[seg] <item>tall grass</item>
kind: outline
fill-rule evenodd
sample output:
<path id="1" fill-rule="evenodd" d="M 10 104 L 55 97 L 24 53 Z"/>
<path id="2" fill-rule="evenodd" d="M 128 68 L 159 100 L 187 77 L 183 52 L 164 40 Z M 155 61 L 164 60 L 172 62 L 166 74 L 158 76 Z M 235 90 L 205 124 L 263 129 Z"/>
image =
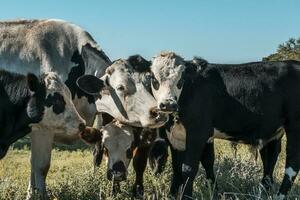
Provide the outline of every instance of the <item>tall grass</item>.
<path id="1" fill-rule="evenodd" d="M 270 200 L 274 199 L 272 195 L 276 192 L 283 177 L 285 153 L 284 150 L 281 154 L 274 173 L 275 179 L 275 184 L 270 194 L 260 186 L 260 180 L 262 176 L 262 168 L 260 160 L 256 162 L 249 152 L 247 147 L 239 144 L 237 156 L 235 159 L 230 143 L 223 141 L 216 141 L 216 155 L 215 170 L 217 181 L 217 191 L 215 185 L 206 184 L 205 172 L 201 165 L 194 186 L 194 198 L 207 200 L 212 199 L 237 199 L 241 200 L 256 199 L 254 200 L 263 199 Z M 106 167 L 104 161 L 95 175 L 93 172 L 91 149 L 80 144 L 70 148 L 63 146 L 56 147 L 53 152 L 51 167 L 47 178 L 48 190 L 51 199 L 69 200 L 72 199 L 84 200 L 97 199 L 131 199 L 131 188 L 134 182 L 135 175 L 132 167 L 129 168 L 129 175 L 127 180 L 121 184 L 121 192 L 115 196 L 111 195 L 112 184 L 106 178 Z M 30 170 L 29 161 L 29 150 L 27 142 L 22 141 L 13 148 L 4 159 L 0 161 L 0 200 L 8 200 L 12 199 L 17 200 L 25 199 Z M 145 191 L 145 199 L 167 199 L 172 172 L 170 162 L 169 161 L 163 174 L 155 177 L 147 167 L 144 183 Z M 290 194 L 290 199 L 300 199 L 300 193 L 299 178 L 297 178 Z"/>

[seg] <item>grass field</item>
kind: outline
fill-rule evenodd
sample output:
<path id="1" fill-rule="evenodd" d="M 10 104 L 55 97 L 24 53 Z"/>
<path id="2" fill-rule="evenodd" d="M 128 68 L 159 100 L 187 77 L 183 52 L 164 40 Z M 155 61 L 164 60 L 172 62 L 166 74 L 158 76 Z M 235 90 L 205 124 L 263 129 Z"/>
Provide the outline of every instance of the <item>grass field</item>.
<path id="1" fill-rule="evenodd" d="M 93 172 L 91 148 L 85 148 L 83 144 L 74 146 L 57 146 L 53 152 L 51 167 L 47 177 L 48 188 L 51 199 L 69 200 L 78 199 L 131 199 L 131 187 L 134 181 L 134 172 L 131 166 L 128 178 L 121 186 L 121 193 L 116 196 L 112 197 L 111 192 L 111 183 L 106 180 L 106 167 L 103 161 L 101 168 L 94 174 Z M 233 151 L 228 142 L 222 141 L 216 141 L 215 145 L 216 151 L 216 156 L 215 169 L 218 185 L 218 192 L 217 199 L 265 199 L 269 200 L 273 199 L 272 195 L 268 195 L 259 184 L 262 174 L 261 161 L 255 162 L 246 146 L 239 145 L 237 158 L 234 158 Z M 0 200 L 11 200 L 9 199 L 21 200 L 25 199 L 30 169 L 29 166 L 29 149 L 26 145 L 29 141 L 21 141 L 15 145 L 14 149 L 9 151 L 8 155 L 4 159 L 0 161 Z M 154 177 L 148 167 L 145 176 L 145 199 L 152 199 L 155 193 L 158 199 L 167 199 L 171 176 L 170 160 L 164 173 L 158 177 Z M 213 189 L 206 187 L 204 170 L 201 166 L 194 187 L 195 192 L 193 196 L 197 199 L 212 199 Z M 283 177 L 285 150 L 280 155 L 280 159 L 276 166 L 275 174 L 275 184 L 273 190 L 277 191 L 280 183 Z M 290 193 L 290 199 L 300 199 L 300 182 L 298 177 Z"/>

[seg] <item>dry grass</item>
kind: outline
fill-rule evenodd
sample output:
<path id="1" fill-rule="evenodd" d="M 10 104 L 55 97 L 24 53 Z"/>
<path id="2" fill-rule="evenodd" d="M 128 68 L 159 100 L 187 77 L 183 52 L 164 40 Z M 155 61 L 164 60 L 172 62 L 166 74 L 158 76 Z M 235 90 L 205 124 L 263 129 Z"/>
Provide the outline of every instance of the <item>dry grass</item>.
<path id="1" fill-rule="evenodd" d="M 48 189 L 52 199 L 68 200 L 71 199 L 100 199 L 100 197 L 105 197 L 105 199 L 131 199 L 131 187 L 134 181 L 134 172 L 131 166 L 130 169 L 128 180 L 121 185 L 121 193 L 114 197 L 110 195 L 111 187 L 111 183 L 106 180 L 106 168 L 104 162 L 96 174 L 93 174 L 92 159 L 91 149 L 82 147 L 77 145 L 70 150 L 65 146 L 56 148 L 53 152 L 51 167 L 47 179 Z M 259 186 L 259 182 L 262 176 L 261 162 L 256 162 L 252 159 L 251 155 L 246 147 L 241 145 L 239 146 L 237 159 L 233 157 L 233 152 L 228 142 L 220 141 L 216 141 L 216 149 L 217 157 L 215 167 L 218 185 L 218 199 L 265 199 L 270 200 L 274 198 L 270 195 Z M 29 176 L 29 150 L 22 141 L 15 145 L 19 148 L 10 151 L 4 160 L 0 160 L 0 200 L 18 199 L 25 199 L 26 195 L 27 183 Z M 145 199 L 151 199 L 155 193 L 159 199 L 166 199 L 168 194 L 171 175 L 170 161 L 164 173 L 158 177 L 154 177 L 147 168 L 145 178 Z M 195 184 L 195 191 L 194 196 L 198 199 L 212 199 L 214 188 L 206 188 L 204 171 L 201 166 Z M 273 190 L 277 191 L 283 176 L 285 151 L 280 156 L 280 161 L 276 164 L 275 179 L 276 183 Z M 298 177 L 290 194 L 290 199 L 300 199 L 300 192 L 299 179 Z"/>

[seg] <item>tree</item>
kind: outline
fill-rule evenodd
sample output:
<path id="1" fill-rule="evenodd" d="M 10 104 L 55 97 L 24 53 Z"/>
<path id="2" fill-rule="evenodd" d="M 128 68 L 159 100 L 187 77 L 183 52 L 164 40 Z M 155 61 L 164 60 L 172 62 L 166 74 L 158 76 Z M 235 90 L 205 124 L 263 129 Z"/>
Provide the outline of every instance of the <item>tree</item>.
<path id="1" fill-rule="evenodd" d="M 298 39 L 292 38 L 291 38 L 286 42 L 278 46 L 277 51 L 276 53 L 269 55 L 271 56 L 265 57 L 263 59 L 263 61 L 273 61 L 292 60 L 299 60 L 300 62 L 300 36 Z"/>

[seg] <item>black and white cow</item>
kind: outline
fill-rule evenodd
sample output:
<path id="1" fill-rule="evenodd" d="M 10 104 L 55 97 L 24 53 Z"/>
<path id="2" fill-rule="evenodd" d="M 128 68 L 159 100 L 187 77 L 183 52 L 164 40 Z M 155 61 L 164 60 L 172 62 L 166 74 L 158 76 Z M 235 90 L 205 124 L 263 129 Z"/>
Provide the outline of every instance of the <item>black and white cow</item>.
<path id="1" fill-rule="evenodd" d="M 164 52 L 153 58 L 151 69 L 153 73 L 152 87 L 154 96 L 158 99 L 158 106 L 161 110 L 173 113 L 173 119 L 167 126 L 169 139 L 173 145 L 172 155 L 173 163 L 173 178 L 171 188 L 171 194 L 175 195 L 181 185 L 185 185 L 184 190 L 184 198 L 192 198 L 193 183 L 200 161 L 204 167 L 208 178 L 214 181 L 213 165 L 214 161 L 213 138 L 221 138 L 254 145 L 259 147 L 264 166 L 264 182 L 268 177 L 272 181 L 272 175 L 277 158 L 280 151 L 280 140 L 283 131 L 278 131 L 281 127 L 285 128 L 287 139 L 287 151 L 285 175 L 281 186 L 277 195 L 278 199 L 285 199 L 295 179 L 300 167 L 300 151 L 299 147 L 300 135 L 300 62 L 294 61 L 272 62 L 259 62 L 236 65 L 226 64 L 211 64 L 202 59 L 194 59 L 190 61 L 186 61 L 174 53 L 170 52 Z"/>
<path id="2" fill-rule="evenodd" d="M 48 19 L 50 20 L 30 20 L 8 21 L 0 22 L 0 67 L 15 72 L 26 74 L 30 72 L 37 75 L 47 72 L 56 72 L 61 80 L 66 84 L 71 93 L 73 102 L 78 112 L 86 120 L 86 125 L 91 126 L 97 112 L 96 103 L 99 111 L 108 113 L 120 121 L 137 126 L 151 126 L 155 127 L 161 125 L 166 119 L 163 114 L 157 113 L 155 107 L 156 101 L 144 88 L 143 84 L 140 84 L 140 79 L 136 75 L 131 77 L 133 71 L 124 70 L 117 66 L 114 72 L 105 69 L 112 64 L 110 60 L 100 48 L 90 35 L 90 34 L 77 25 L 60 20 Z M 64 134 L 60 131 L 52 130 L 50 134 L 48 130 L 44 130 L 40 129 L 32 132 L 31 137 L 31 179 L 28 192 L 28 198 L 32 197 L 31 192 L 35 189 L 41 193 L 42 198 L 47 198 L 45 180 L 50 164 L 52 145 L 54 141 L 70 144 L 79 138 L 78 134 Z M 95 83 L 93 90 L 89 90 L 89 94 L 80 89 L 76 83 L 84 87 Z M 102 93 L 102 98 L 93 92 L 98 91 L 105 89 Z M 52 100 L 55 102 L 62 99 L 54 94 Z M 76 80 L 82 76 L 83 76 L 77 83 Z M 143 100 L 142 109 L 141 106 L 141 100 Z M 96 118 L 101 121 L 101 117 Z"/>
<path id="3" fill-rule="evenodd" d="M 7 152 L 10 145 L 20 138 L 36 129 L 40 129 L 40 127 L 54 129 L 71 134 L 82 132 L 85 130 L 85 122 L 79 115 L 76 110 L 74 105 L 71 100 L 71 95 L 68 89 L 55 73 L 50 72 L 42 75 L 39 78 L 30 73 L 26 76 L 9 72 L 0 69 L 0 159 L 4 157 Z M 53 121 L 53 117 L 57 117 L 57 122 Z M 58 99 L 54 101 L 54 97 Z"/>

